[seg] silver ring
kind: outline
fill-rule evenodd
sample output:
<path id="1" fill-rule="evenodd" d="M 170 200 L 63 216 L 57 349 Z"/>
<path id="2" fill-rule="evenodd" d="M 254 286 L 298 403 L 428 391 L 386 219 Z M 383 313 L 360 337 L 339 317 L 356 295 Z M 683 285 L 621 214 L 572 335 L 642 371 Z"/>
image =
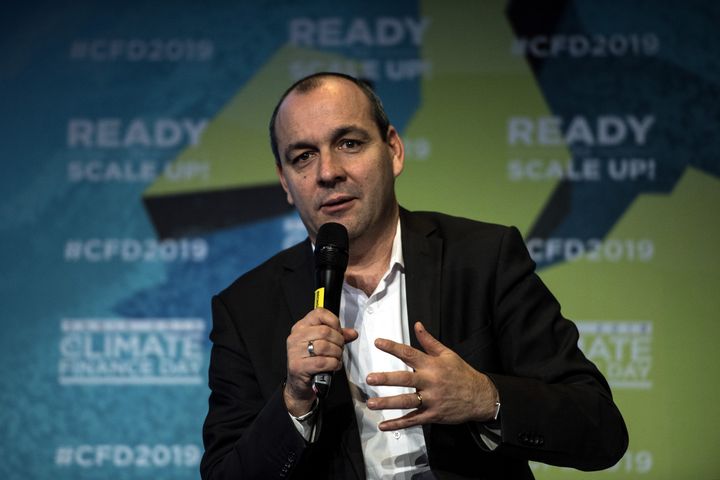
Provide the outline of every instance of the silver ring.
<path id="1" fill-rule="evenodd" d="M 307 347 L 307 351 L 310 357 L 314 357 L 315 355 L 313 340 L 309 340 L 308 343 Z"/>
<path id="2" fill-rule="evenodd" d="M 423 399 L 421 393 L 419 392 L 415 392 L 418 400 L 419 402 L 417 409 L 423 408 L 422 407 L 423 403 Z"/>

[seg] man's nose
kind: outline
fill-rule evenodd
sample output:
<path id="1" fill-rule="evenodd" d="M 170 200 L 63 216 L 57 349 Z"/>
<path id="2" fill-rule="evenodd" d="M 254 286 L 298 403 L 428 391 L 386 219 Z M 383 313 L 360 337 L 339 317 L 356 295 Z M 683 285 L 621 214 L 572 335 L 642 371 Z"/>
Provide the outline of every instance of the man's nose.
<path id="1" fill-rule="evenodd" d="M 342 160 L 335 152 L 329 151 L 327 152 L 322 152 L 318 164 L 318 183 L 325 186 L 330 186 L 345 179 L 345 172 L 343 167 Z"/>

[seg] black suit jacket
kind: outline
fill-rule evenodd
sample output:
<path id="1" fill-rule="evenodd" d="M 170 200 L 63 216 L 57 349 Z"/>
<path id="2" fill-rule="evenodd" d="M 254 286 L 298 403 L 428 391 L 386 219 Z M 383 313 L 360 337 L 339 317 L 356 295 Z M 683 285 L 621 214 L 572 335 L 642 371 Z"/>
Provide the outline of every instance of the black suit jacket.
<path id="1" fill-rule="evenodd" d="M 400 210 L 409 322 L 422 321 L 429 332 L 476 369 L 489 375 L 499 390 L 502 405 L 500 446 L 491 452 L 477 436 L 478 424 L 423 426 L 430 465 L 437 478 L 532 478 L 527 460 L 591 470 L 606 468 L 619 461 L 628 445 L 627 431 L 603 375 L 577 349 L 578 329 L 561 315 L 559 304 L 534 273 L 534 266 L 516 229 L 438 214 Z M 322 431 L 318 442 L 308 445 L 294 427 L 282 399 L 282 384 L 286 375 L 286 338 L 293 324 L 313 308 L 314 271 L 311 246 L 308 240 L 282 252 L 240 278 L 213 299 L 212 353 L 209 373 L 210 399 L 204 430 L 205 453 L 200 467 L 204 479 L 285 478 L 365 478 L 359 435 L 345 374 L 338 371 L 323 409 Z M 413 333 L 411 343 L 420 348 Z"/>

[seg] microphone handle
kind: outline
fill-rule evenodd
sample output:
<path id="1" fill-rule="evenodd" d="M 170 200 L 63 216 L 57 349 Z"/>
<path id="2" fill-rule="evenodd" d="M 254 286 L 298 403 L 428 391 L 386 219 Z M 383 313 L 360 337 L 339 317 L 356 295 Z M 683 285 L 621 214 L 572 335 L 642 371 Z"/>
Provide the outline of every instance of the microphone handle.
<path id="1" fill-rule="evenodd" d="M 342 290 L 342 285 L 345 272 L 330 268 L 323 268 L 316 271 L 316 286 L 314 304 L 315 307 L 322 307 L 339 316 L 340 301 Z M 314 375 L 312 387 L 318 398 L 323 399 L 327 396 L 332 382 L 332 372 L 322 372 Z"/>

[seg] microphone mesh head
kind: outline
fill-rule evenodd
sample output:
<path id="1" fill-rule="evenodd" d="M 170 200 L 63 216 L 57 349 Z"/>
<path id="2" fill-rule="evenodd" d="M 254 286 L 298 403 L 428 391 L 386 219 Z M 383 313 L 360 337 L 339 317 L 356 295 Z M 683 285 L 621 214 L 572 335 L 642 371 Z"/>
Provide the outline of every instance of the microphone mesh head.
<path id="1" fill-rule="evenodd" d="M 315 249 L 315 259 L 316 267 L 320 267 L 339 268 L 343 270 L 347 267 L 348 257 L 348 249 L 349 243 L 347 230 L 343 225 L 332 222 L 322 224 L 317 235 Z"/>

